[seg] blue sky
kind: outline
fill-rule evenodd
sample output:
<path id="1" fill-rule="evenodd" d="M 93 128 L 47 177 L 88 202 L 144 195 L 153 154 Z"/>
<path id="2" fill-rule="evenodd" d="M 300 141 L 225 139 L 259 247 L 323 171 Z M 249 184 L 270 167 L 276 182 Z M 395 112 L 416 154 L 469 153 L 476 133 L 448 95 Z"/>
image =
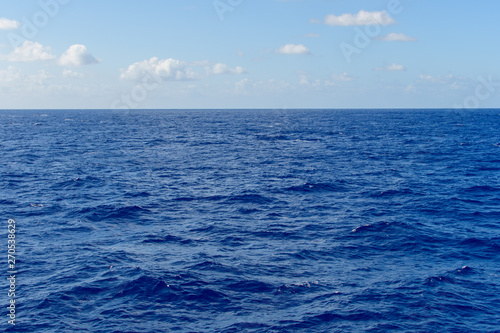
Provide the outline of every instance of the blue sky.
<path id="1" fill-rule="evenodd" d="M 494 0 L 473 1 L 389 0 L 132 0 L 43 0 L 37 1 L 0 0 L 0 108 L 238 108 L 481 108 L 500 107 L 500 37 L 499 2 Z"/>

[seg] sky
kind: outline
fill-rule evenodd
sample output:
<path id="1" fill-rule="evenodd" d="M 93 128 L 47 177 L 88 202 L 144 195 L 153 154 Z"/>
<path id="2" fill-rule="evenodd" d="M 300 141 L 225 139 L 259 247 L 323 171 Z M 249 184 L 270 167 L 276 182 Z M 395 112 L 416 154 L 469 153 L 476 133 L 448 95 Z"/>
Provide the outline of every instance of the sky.
<path id="1" fill-rule="evenodd" d="M 0 0 L 0 109 L 121 109 L 326 108 L 454 108 L 468 109 L 500 107 L 500 19 L 500 2 L 496 0 L 230 0 L 22 0 Z"/>

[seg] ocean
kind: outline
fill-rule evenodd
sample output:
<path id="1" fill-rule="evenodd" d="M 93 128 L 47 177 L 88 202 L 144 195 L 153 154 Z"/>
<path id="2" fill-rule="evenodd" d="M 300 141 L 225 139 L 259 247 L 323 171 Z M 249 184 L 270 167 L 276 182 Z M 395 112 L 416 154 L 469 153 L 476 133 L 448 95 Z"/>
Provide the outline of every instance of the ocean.
<path id="1" fill-rule="evenodd" d="M 4 251 L 1 331 L 15 332 L 500 332 L 500 110 L 376 110 L 0 110 L 0 219 L 3 223 L 0 243 Z M 8 298 L 8 221 L 15 221 L 15 297 Z M 15 325 L 9 322 L 9 299 L 15 299 Z"/>

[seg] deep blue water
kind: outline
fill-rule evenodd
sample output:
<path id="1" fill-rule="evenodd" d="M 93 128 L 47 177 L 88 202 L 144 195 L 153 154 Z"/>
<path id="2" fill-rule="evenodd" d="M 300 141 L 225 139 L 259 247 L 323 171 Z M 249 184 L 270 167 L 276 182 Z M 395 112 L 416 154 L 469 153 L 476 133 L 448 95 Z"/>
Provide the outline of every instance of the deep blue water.
<path id="1" fill-rule="evenodd" d="M 4 256 L 7 248 L 7 219 L 14 218 L 17 226 L 17 324 L 14 330 L 7 325 L 7 284 L 1 290 L 3 309 L 0 330 L 27 332 L 500 332 L 500 110 L 457 111 L 443 110 L 272 110 L 96 111 L 0 110 L 0 211 Z"/>

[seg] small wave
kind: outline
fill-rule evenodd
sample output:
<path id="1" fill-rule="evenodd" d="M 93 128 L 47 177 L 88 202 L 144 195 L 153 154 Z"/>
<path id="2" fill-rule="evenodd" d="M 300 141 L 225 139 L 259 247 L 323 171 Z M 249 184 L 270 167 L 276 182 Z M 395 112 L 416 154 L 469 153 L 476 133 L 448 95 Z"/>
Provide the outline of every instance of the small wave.
<path id="1" fill-rule="evenodd" d="M 367 232 L 379 232 L 384 231 L 389 227 L 393 225 L 389 222 L 377 222 L 379 223 L 367 224 L 355 228 L 350 231 L 354 233 Z"/>
<path id="2" fill-rule="evenodd" d="M 229 297 L 225 294 L 221 292 L 208 288 L 206 288 L 184 296 L 184 299 L 188 301 L 193 301 L 205 303 L 211 303 L 220 302 L 222 301 L 226 303 L 230 303 L 231 301 Z"/>
<path id="3" fill-rule="evenodd" d="M 253 280 L 245 280 L 234 283 L 228 284 L 225 288 L 230 290 L 239 292 L 260 293 L 264 293 L 271 292 L 276 289 L 273 285 L 259 281 Z"/>
<path id="4" fill-rule="evenodd" d="M 302 250 L 298 252 L 287 254 L 293 258 L 301 260 L 312 260 L 314 261 L 326 258 L 331 257 L 331 253 L 330 252 L 318 251 L 306 250 Z"/>
<path id="5" fill-rule="evenodd" d="M 156 299 L 158 301 L 178 301 L 182 296 L 179 292 L 181 288 L 173 288 L 171 285 L 161 278 L 153 277 L 142 273 L 141 275 L 113 288 L 114 292 L 114 297 L 121 298 L 126 297 L 132 300 L 136 298 L 141 298 L 145 296 L 148 298 Z"/>
<path id="6" fill-rule="evenodd" d="M 457 269 L 451 272 L 450 273 L 458 275 L 471 275 L 476 274 L 476 270 L 468 266 L 464 266 L 459 269 Z"/>
<path id="7" fill-rule="evenodd" d="M 189 239 L 186 239 L 179 237 L 171 235 L 160 236 L 158 235 L 148 235 L 145 240 L 141 241 L 144 243 L 179 243 L 185 245 L 191 244 L 193 241 Z"/>
<path id="8" fill-rule="evenodd" d="M 311 288 L 316 286 L 320 283 L 318 281 L 310 282 L 306 282 L 287 284 L 279 286 L 276 292 L 275 291 L 275 295 L 282 294 L 295 294 L 299 293 L 310 292 Z"/>
<path id="9" fill-rule="evenodd" d="M 427 286 L 434 287 L 444 283 L 454 284 L 455 282 L 455 280 L 449 277 L 442 275 L 444 276 L 435 276 L 429 277 L 424 280 L 423 284 Z"/>
<path id="10" fill-rule="evenodd" d="M 300 192 L 338 192 L 343 191 L 346 189 L 344 185 L 344 182 L 340 181 L 341 182 L 333 183 L 306 183 L 302 185 L 289 187 L 285 189 L 285 191 Z"/>
<path id="11" fill-rule="evenodd" d="M 407 195 L 414 194 L 414 192 L 410 189 L 405 188 L 407 189 L 397 190 L 392 190 L 394 189 L 389 190 L 379 191 L 375 191 L 370 194 L 371 197 L 390 197 Z"/>
<path id="12" fill-rule="evenodd" d="M 264 231 L 258 231 L 252 232 L 248 235 L 251 237 L 255 237 L 269 239 L 283 240 L 290 239 L 304 239 L 305 235 L 301 235 L 297 232 L 295 231 L 273 230 L 266 230 Z"/>
<path id="13" fill-rule="evenodd" d="M 62 189 L 69 189 L 73 188 L 77 189 L 82 188 L 86 188 L 101 187 L 106 183 L 102 179 L 94 177 L 89 176 L 87 177 L 82 177 L 84 178 L 77 177 L 73 179 L 60 182 L 52 186 L 53 188 L 61 190 Z"/>
<path id="14" fill-rule="evenodd" d="M 208 196 L 204 197 L 179 197 L 172 200 L 176 201 L 218 201 L 223 200 L 227 198 L 226 196 Z"/>
<path id="15" fill-rule="evenodd" d="M 189 269 L 195 270 L 206 271 L 224 272 L 228 273 L 232 273 L 234 272 L 234 268 L 229 266 L 224 265 L 213 261 L 207 260 L 189 267 Z"/>
<path id="16" fill-rule="evenodd" d="M 236 323 L 221 331 L 221 333 L 229 333 L 252 332 L 274 332 L 274 330 L 268 330 L 271 326 L 266 324 L 261 323 L 247 322 L 239 322 L 241 323 Z M 255 330 L 257 329 L 261 329 L 263 330 L 255 331 Z"/>
<path id="17" fill-rule="evenodd" d="M 285 140 L 289 140 L 291 139 L 286 136 L 282 135 L 257 135 L 256 138 L 257 140 L 266 141 L 274 141 Z"/>
<path id="18" fill-rule="evenodd" d="M 152 195 L 150 193 L 146 191 L 141 191 L 143 192 L 129 192 L 124 195 L 127 197 L 135 198 L 140 197 L 148 197 Z"/>
<path id="19" fill-rule="evenodd" d="M 273 199 L 261 195 L 255 194 L 248 194 L 246 195 L 239 195 L 230 197 L 227 201 L 230 202 L 253 203 L 260 204 L 264 204 L 273 202 Z"/>

